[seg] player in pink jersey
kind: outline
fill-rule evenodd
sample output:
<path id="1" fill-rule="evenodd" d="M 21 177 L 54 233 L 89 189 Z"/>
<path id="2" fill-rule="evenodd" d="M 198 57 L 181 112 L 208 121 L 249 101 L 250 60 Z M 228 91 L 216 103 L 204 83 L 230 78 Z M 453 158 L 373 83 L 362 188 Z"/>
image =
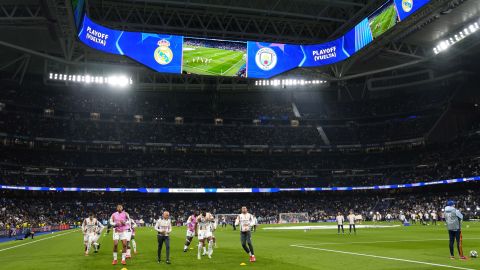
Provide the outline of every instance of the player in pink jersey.
<path id="1" fill-rule="evenodd" d="M 115 265 L 117 264 L 118 241 L 122 241 L 122 259 L 121 263 L 126 266 L 127 235 L 128 223 L 130 221 L 129 214 L 125 212 L 122 205 L 117 205 L 117 212 L 113 213 L 109 221 L 114 229 L 113 238 L 114 242 L 113 251 L 113 260 L 112 264 Z"/>
<path id="2" fill-rule="evenodd" d="M 188 250 L 188 248 L 192 241 L 194 236 L 196 235 L 196 231 L 197 215 L 197 211 L 194 211 L 191 216 L 189 216 L 186 224 L 187 226 L 186 239 L 183 252 L 187 252 Z"/>

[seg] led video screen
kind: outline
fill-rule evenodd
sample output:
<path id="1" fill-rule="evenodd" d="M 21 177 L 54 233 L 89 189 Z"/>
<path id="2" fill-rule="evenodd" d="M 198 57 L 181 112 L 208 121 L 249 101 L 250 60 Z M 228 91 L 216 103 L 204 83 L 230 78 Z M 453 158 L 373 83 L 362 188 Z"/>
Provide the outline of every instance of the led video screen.
<path id="1" fill-rule="evenodd" d="M 403 20 L 428 3 L 431 0 L 389 0 L 369 16 L 365 18 L 354 27 L 336 39 L 317 44 L 304 45 L 300 44 L 287 44 L 251 41 L 237 41 L 201 38 L 152 33 L 122 31 L 105 27 L 96 23 L 85 14 L 84 7 L 84 0 L 73 0 L 75 24 L 79 22 L 78 37 L 86 46 L 108 53 L 126 56 L 158 72 L 178 74 L 194 74 L 214 76 L 231 76 L 265 79 L 299 67 L 317 67 L 337 63 L 349 58 Z"/>
<path id="2" fill-rule="evenodd" d="M 397 10 L 395 5 L 393 1 L 389 1 L 383 5 L 372 14 L 368 17 L 370 30 L 374 39 L 378 37 L 394 26 L 399 22 Z"/>
<path id="3" fill-rule="evenodd" d="M 233 76 L 246 77 L 247 43 L 245 42 L 229 41 L 212 39 L 190 38 L 185 37 L 183 45 L 183 72 L 188 74 L 192 73 L 204 75 L 223 76 Z"/>

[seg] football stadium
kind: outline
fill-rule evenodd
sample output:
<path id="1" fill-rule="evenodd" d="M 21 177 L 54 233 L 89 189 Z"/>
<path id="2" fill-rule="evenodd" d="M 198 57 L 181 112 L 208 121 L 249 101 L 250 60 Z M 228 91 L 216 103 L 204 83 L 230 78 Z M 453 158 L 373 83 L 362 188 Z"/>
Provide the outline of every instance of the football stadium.
<path id="1" fill-rule="evenodd" d="M 0 269 L 31 270 L 52 270 L 245 269 L 480 270 L 480 96 L 478 78 L 480 71 L 480 1 L 476 0 L 174 0 L 1 0 L 0 13 Z"/>
<path id="2" fill-rule="evenodd" d="M 190 39 L 184 39 L 183 54 L 184 63 L 183 67 L 183 71 L 190 74 L 192 73 L 205 75 L 220 76 L 239 76 L 243 75 L 242 70 L 246 69 L 246 43 L 242 42 L 235 42 L 194 39 L 188 38 Z"/>

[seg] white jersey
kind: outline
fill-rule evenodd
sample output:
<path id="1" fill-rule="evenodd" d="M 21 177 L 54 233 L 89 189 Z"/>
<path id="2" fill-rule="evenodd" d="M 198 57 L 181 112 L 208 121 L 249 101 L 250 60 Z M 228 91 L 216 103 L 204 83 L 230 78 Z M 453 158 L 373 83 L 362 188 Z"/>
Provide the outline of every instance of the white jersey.
<path id="1" fill-rule="evenodd" d="M 87 234 L 92 234 L 97 232 L 99 228 L 104 226 L 100 224 L 96 218 L 90 219 L 91 218 L 87 218 L 83 221 L 82 226 L 82 231 Z"/>
<path id="2" fill-rule="evenodd" d="M 356 216 L 353 214 L 351 214 L 347 216 L 347 219 L 350 225 L 351 225 L 355 224 Z"/>
<path id="3" fill-rule="evenodd" d="M 344 216 L 342 215 L 338 215 L 336 218 L 337 224 L 339 225 L 343 225 L 344 221 Z"/>
<path id="4" fill-rule="evenodd" d="M 211 231 L 212 227 L 212 221 L 210 218 L 211 216 L 208 212 L 206 216 L 198 216 L 197 218 L 197 222 L 198 230 L 201 231 Z"/>
<path id="5" fill-rule="evenodd" d="M 236 220 L 235 223 L 236 225 L 240 225 L 240 228 L 241 232 L 246 232 L 251 230 L 251 226 L 253 226 L 254 219 L 253 215 L 252 215 L 248 213 L 244 214 L 243 213 L 238 215 Z"/>

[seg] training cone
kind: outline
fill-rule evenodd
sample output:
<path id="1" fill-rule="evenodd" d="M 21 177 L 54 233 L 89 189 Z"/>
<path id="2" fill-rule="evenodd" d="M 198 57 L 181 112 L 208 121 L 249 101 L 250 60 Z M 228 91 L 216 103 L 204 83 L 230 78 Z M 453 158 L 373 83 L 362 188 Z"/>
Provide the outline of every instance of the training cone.
<path id="1" fill-rule="evenodd" d="M 240 266 L 246 266 L 246 263 L 242 263 L 244 262 L 240 263 Z"/>

